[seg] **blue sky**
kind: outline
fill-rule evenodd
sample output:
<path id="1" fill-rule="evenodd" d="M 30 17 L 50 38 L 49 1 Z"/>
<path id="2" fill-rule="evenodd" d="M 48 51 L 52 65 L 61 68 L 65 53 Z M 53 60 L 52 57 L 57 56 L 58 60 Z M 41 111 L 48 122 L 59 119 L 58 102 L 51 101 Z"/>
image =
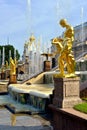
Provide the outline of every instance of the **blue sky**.
<path id="1" fill-rule="evenodd" d="M 17 48 L 22 56 L 23 51 L 24 43 L 28 40 L 31 33 L 33 33 L 37 39 L 40 37 L 42 37 L 42 43 L 44 47 L 44 43 L 47 47 L 50 45 L 48 45 L 51 38 L 61 35 L 61 34 L 63 31 L 63 30 L 58 23 L 61 18 L 66 18 L 71 25 L 74 26 L 81 24 L 83 18 L 83 22 L 87 22 L 87 1 L 85 0 L 43 0 L 0 0 L 0 45 L 3 45 L 8 44 L 8 38 L 9 40 L 9 44 L 15 45 L 16 50 Z M 83 9 L 83 17 L 81 17 L 82 15 L 82 7 Z"/>

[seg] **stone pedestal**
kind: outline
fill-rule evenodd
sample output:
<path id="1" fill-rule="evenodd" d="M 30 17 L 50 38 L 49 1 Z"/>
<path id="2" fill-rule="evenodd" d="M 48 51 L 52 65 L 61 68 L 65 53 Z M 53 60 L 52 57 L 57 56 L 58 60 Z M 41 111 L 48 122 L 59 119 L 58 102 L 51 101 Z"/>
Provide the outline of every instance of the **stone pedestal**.
<path id="1" fill-rule="evenodd" d="M 1 79 L 3 79 L 3 81 L 6 77 L 5 72 L 1 72 Z"/>
<path id="2" fill-rule="evenodd" d="M 74 77 L 76 78 L 54 78 L 54 88 L 55 86 L 54 92 L 53 105 L 54 105 L 60 108 L 68 108 L 72 107 L 76 104 L 81 103 L 81 99 L 79 97 L 79 90 L 80 92 L 79 87 L 80 85 L 79 84 L 80 78 L 78 77 Z"/>
<path id="3" fill-rule="evenodd" d="M 17 83 L 17 80 L 16 75 L 10 75 L 9 84 L 13 84 Z"/>
<path id="4" fill-rule="evenodd" d="M 5 74 L 6 72 L 6 78 L 7 80 L 10 76 L 10 69 L 6 69 Z"/>
<path id="5" fill-rule="evenodd" d="M 49 71 L 51 69 L 51 65 L 50 61 L 44 61 L 44 71 Z"/>

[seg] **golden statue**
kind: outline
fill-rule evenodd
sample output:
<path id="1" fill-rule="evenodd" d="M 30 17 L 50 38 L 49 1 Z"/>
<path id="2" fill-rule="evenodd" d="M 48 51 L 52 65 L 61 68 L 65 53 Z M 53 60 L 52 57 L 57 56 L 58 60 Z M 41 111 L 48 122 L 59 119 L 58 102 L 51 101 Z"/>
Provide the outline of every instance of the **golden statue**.
<path id="1" fill-rule="evenodd" d="M 10 58 L 10 75 L 15 75 L 16 73 L 16 65 L 13 59 L 12 58 L 11 56 Z"/>
<path id="2" fill-rule="evenodd" d="M 16 68 L 18 63 L 18 62 L 15 56 L 14 61 Z"/>
<path id="3" fill-rule="evenodd" d="M 63 38 L 54 38 L 52 42 L 55 46 L 56 44 L 57 52 L 55 53 L 59 53 L 58 62 L 60 72 L 61 73 L 55 76 L 60 77 L 75 77 L 75 61 L 74 56 L 72 52 L 72 47 L 74 39 L 74 30 L 72 26 L 67 23 L 66 19 L 62 19 L 61 18 L 60 23 L 61 26 L 66 28 L 66 30 L 65 30 Z M 66 64 L 67 70 L 67 74 L 65 74 L 64 69 L 65 64 Z"/>

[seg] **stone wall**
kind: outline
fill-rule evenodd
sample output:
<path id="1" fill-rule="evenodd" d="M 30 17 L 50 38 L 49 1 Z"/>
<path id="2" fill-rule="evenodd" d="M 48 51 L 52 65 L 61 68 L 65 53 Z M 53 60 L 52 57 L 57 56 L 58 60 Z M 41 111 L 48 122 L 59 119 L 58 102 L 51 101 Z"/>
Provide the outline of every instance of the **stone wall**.
<path id="1" fill-rule="evenodd" d="M 51 122 L 54 129 L 52 130 L 87 130 L 87 117 L 86 113 L 84 117 L 80 114 L 79 115 L 80 111 L 77 115 L 71 110 L 71 112 L 69 108 L 66 113 L 66 110 L 58 109 L 59 108 L 52 106 L 54 105 L 51 105 L 49 106 L 53 113 L 53 120 Z"/>

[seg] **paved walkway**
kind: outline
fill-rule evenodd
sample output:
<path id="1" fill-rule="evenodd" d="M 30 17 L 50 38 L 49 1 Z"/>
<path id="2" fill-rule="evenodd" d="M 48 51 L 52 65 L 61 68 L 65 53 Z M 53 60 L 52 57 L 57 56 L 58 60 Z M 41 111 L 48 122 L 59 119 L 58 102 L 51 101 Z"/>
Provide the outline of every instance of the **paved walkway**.
<path id="1" fill-rule="evenodd" d="M 30 129 L 35 130 L 51 130 L 53 129 L 49 126 L 43 126 L 41 120 L 37 118 L 35 118 L 28 116 L 25 115 L 21 116 L 17 116 L 16 121 L 16 125 L 15 126 L 11 126 L 11 118 L 10 120 L 11 114 L 7 109 L 3 108 L 4 109 L 0 109 L 0 130 L 32 130 Z"/>

